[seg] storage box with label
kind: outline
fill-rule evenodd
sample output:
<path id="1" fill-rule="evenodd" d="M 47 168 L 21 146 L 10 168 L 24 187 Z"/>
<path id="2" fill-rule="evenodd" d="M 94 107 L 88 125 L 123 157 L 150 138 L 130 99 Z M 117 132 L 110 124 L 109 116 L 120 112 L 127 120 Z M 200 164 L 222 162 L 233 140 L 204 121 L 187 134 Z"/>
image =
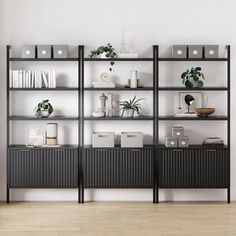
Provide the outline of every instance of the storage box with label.
<path id="1" fill-rule="evenodd" d="M 165 146 L 168 147 L 177 147 L 178 143 L 177 142 L 177 138 L 171 137 L 165 137 Z"/>
<path id="2" fill-rule="evenodd" d="M 92 147 L 114 147 L 115 145 L 115 133 L 113 132 L 93 132 L 92 135 Z"/>
<path id="3" fill-rule="evenodd" d="M 51 46 L 49 45 L 38 45 L 37 48 L 37 58 L 51 58 L 52 54 L 51 53 Z"/>
<path id="4" fill-rule="evenodd" d="M 172 137 L 176 138 L 183 137 L 184 137 L 184 127 L 180 126 L 176 126 L 172 127 Z"/>
<path id="5" fill-rule="evenodd" d="M 36 49 L 35 45 L 24 45 L 23 47 L 22 45 L 21 56 L 23 58 L 35 58 L 36 56 Z"/>
<path id="6" fill-rule="evenodd" d="M 143 133 L 141 132 L 121 132 L 121 147 L 143 147 Z"/>
<path id="7" fill-rule="evenodd" d="M 53 58 L 67 58 L 68 56 L 68 46 L 66 45 L 54 45 L 53 48 Z"/>
<path id="8" fill-rule="evenodd" d="M 203 56 L 203 46 L 201 45 L 189 45 L 188 48 L 188 57 L 191 58 L 202 58 Z"/>
<path id="9" fill-rule="evenodd" d="M 205 58 L 218 58 L 219 56 L 219 46 L 217 45 L 206 45 L 204 46 Z"/>
<path id="10" fill-rule="evenodd" d="M 187 56 L 187 45 L 173 45 L 172 48 L 172 57 L 175 58 L 186 58 Z"/>

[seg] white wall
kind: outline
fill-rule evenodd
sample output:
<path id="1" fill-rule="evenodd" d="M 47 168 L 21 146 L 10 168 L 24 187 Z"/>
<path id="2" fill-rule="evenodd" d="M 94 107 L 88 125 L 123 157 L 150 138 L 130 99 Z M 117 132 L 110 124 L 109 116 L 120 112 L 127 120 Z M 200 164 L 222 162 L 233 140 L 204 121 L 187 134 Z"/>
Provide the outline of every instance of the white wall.
<path id="1" fill-rule="evenodd" d="M 232 102 L 236 97 L 234 93 L 236 86 L 234 79 L 236 70 L 234 66 L 236 53 L 236 44 L 235 21 L 236 4 L 234 0 L 223 1 L 209 0 L 200 0 L 196 1 L 190 0 L 150 0 L 144 1 L 126 0 L 103 0 L 97 1 L 67 0 L 0 0 L 0 99 L 2 106 L 2 115 L 0 119 L 0 151 L 1 155 L 0 162 L 0 199 L 5 200 L 6 176 L 6 142 L 5 95 L 6 79 L 5 48 L 6 44 L 11 44 L 18 50 L 22 44 L 66 44 L 73 45 L 84 44 L 88 50 L 109 42 L 119 50 L 122 30 L 125 30 L 127 40 L 133 39 L 138 53 L 145 56 L 151 56 L 151 48 L 153 44 L 160 44 L 162 56 L 170 52 L 169 46 L 173 44 L 232 44 L 232 67 L 231 71 L 232 79 Z M 184 124 L 192 143 L 199 143 L 202 138 L 211 134 L 220 136 L 226 140 L 225 129 L 225 123 L 215 123 L 199 122 L 196 127 L 190 122 L 183 123 L 179 122 L 165 122 L 161 127 L 160 137 L 170 133 L 170 127 L 174 124 Z M 222 190 L 161 190 L 160 200 L 223 200 L 226 196 L 226 191 Z M 86 199 L 103 200 L 152 200 L 152 190 L 94 190 L 86 192 Z M 11 192 L 14 200 L 77 200 L 77 191 L 73 190 L 16 190 Z M 73 65 L 56 63 L 52 65 L 43 64 L 39 65 L 27 64 L 14 64 L 14 68 L 49 68 L 56 68 L 62 79 L 68 79 L 68 84 L 72 85 L 77 75 Z M 122 83 L 128 78 L 130 69 L 137 69 L 151 79 L 151 63 L 129 64 L 116 63 L 115 72 Z M 178 83 L 177 76 L 190 65 L 182 63 L 177 64 L 163 63 L 161 74 L 162 84 Z M 24 111 L 28 114 L 33 113 L 31 108 L 39 99 L 44 98 L 44 94 L 30 95 L 30 101 L 24 93 L 19 93 L 15 99 L 12 113 Z M 223 64 L 213 64 L 201 64 L 207 76 L 207 83 L 220 85 L 225 79 L 225 70 Z M 236 138 L 234 132 L 232 132 L 231 163 L 231 177 L 232 199 L 236 200 L 236 175 L 234 169 L 236 162 L 235 157 L 236 149 L 234 145 Z M 210 105 L 217 107 L 218 112 L 225 114 L 225 94 L 212 93 L 210 97 Z M 87 75 L 86 80 L 92 80 L 104 70 L 104 64 L 94 65 L 88 64 L 85 69 Z M 170 105 L 178 96 L 169 94 L 168 99 L 161 98 L 160 104 L 164 107 L 161 113 L 174 112 L 177 104 Z M 13 126 L 15 137 L 12 141 L 25 143 L 26 135 L 22 135 L 29 125 L 20 123 L 23 125 Z M 67 138 L 63 141 L 73 143 L 78 138 L 71 131 L 76 124 L 68 125 L 64 123 L 60 125 L 69 130 Z M 64 101 L 59 95 L 47 94 L 59 110 Z M 149 143 L 152 130 L 151 122 L 143 123 L 142 128 L 149 137 L 145 141 Z M 145 106 L 151 108 L 151 93 L 142 93 L 138 95 L 146 97 Z M 105 130 L 104 124 L 87 125 L 88 130 Z M 88 113 L 91 109 L 90 102 L 97 106 L 97 98 L 101 93 L 96 93 L 93 98 L 93 103 L 88 98 Z M 236 123 L 236 112 L 232 105 L 232 131 L 234 130 Z M 111 126 L 111 130 L 120 131 L 120 123 L 114 122 Z M 122 126 L 123 130 L 134 130 L 135 126 Z M 76 95 L 71 94 L 67 97 L 72 101 L 72 106 L 76 105 L 73 101 Z M 68 108 L 65 113 L 70 115 L 73 110 Z M 121 93 L 122 99 L 128 97 L 126 93 Z M 29 108 L 19 109 L 21 104 L 25 105 Z M 90 142 L 89 134 L 86 138 L 86 143 Z M 151 109 L 144 110 L 151 113 Z M 35 125 L 32 121 L 30 125 Z"/>

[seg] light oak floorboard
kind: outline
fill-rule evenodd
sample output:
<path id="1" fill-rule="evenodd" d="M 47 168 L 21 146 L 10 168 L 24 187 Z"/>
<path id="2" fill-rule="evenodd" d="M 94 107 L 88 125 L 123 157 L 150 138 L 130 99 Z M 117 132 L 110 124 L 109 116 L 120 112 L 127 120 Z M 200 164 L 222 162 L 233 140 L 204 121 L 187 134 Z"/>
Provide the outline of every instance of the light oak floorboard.
<path id="1" fill-rule="evenodd" d="M 15 202 L 8 205 L 4 203 L 0 203 L 0 236 L 92 236 L 115 236 L 122 235 L 129 236 L 133 235 L 138 236 L 226 236 L 236 236 L 236 203 L 227 204 L 222 202 L 206 203 L 198 202 L 200 203 L 167 203 L 153 204 L 149 202 L 91 202 L 83 204 L 78 204 L 75 202 Z"/>

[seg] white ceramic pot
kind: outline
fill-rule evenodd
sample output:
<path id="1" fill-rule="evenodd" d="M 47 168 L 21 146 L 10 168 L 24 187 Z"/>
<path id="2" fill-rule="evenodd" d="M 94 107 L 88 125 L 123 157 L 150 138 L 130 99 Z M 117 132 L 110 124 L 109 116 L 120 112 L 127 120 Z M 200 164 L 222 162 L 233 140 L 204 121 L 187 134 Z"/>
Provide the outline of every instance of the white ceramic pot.
<path id="1" fill-rule="evenodd" d="M 107 58 L 106 55 L 108 53 L 104 52 L 101 54 L 100 53 L 100 58 Z"/>
<path id="2" fill-rule="evenodd" d="M 49 117 L 50 114 L 49 114 L 48 110 L 44 110 L 40 112 L 42 113 L 41 114 L 42 118 L 46 118 Z"/>
<path id="3" fill-rule="evenodd" d="M 127 117 L 132 118 L 134 115 L 134 110 L 132 109 L 126 109 L 128 110 L 124 110 L 122 117 Z"/>

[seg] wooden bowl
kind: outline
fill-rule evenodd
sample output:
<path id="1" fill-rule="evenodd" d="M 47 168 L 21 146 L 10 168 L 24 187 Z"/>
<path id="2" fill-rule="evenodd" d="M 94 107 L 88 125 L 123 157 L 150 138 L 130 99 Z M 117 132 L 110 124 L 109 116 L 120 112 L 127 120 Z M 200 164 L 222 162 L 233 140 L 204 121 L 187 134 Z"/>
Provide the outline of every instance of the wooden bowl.
<path id="1" fill-rule="evenodd" d="M 215 108 L 196 108 L 196 111 L 200 117 L 207 117 L 215 112 Z"/>

